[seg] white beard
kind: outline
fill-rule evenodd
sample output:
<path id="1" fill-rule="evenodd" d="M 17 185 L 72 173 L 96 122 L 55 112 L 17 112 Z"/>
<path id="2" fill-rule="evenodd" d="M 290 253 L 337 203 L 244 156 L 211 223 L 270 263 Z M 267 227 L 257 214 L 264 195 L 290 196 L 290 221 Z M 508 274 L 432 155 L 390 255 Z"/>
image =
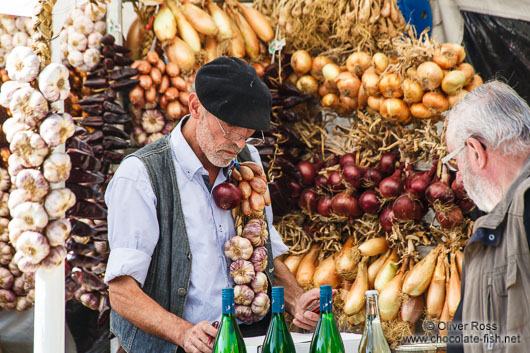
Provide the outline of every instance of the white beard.
<path id="1" fill-rule="evenodd" d="M 240 150 L 235 143 L 231 143 L 226 145 L 222 145 L 218 147 L 215 146 L 213 136 L 209 128 L 206 115 L 202 115 L 200 118 L 198 125 L 197 123 L 196 134 L 197 142 L 201 150 L 204 154 L 210 163 L 217 167 L 221 168 L 226 167 L 229 165 L 233 158 L 229 158 L 225 157 L 218 152 L 221 150 L 225 150 L 236 153 L 240 153 Z"/>
<path id="2" fill-rule="evenodd" d="M 487 213 L 491 212 L 496 205 L 502 200 L 503 192 L 501 188 L 488 179 L 482 178 L 474 174 L 469 167 L 467 157 L 463 157 L 461 160 L 463 167 L 460 172 L 462 175 L 464 187 L 468 195 L 474 202 L 479 209 Z"/>

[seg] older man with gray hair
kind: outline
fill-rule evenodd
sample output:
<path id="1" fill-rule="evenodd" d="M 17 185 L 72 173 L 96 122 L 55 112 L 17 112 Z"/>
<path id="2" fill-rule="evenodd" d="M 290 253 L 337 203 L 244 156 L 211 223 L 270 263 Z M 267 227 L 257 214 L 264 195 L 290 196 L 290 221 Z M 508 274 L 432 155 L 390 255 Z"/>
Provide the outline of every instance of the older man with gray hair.
<path id="1" fill-rule="evenodd" d="M 530 181 L 530 107 L 510 86 L 498 81 L 491 81 L 474 89 L 446 114 L 447 122 L 446 139 L 449 155 L 442 160 L 448 166 L 457 167 L 467 192 L 479 209 L 487 213 L 475 222 L 472 236 L 465 247 L 462 275 L 462 299 L 453 321 L 456 325 L 452 325 L 449 336 L 448 352 L 528 352 L 530 348 Z"/>

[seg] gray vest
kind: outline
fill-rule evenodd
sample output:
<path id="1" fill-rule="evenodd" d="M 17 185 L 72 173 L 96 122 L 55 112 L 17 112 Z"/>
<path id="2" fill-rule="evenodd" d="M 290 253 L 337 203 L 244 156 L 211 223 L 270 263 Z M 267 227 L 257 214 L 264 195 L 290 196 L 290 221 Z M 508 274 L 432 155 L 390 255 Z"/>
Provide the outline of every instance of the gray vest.
<path id="1" fill-rule="evenodd" d="M 142 290 L 165 309 L 179 317 L 183 317 L 190 277 L 192 260 L 180 198 L 170 142 L 170 135 L 167 135 L 157 141 L 140 149 L 131 155 L 139 158 L 145 164 L 157 202 L 157 216 L 159 227 L 159 240 L 154 250 L 144 286 Z M 119 338 L 121 346 L 129 353 L 146 352 L 176 352 L 179 347 L 165 340 L 146 333 L 115 312 L 111 310 L 110 321 L 111 331 Z M 265 245 L 268 251 L 268 266 L 265 272 L 272 284 L 273 258 L 270 237 Z M 246 147 L 238 156 L 239 161 L 251 160 L 249 151 Z"/>

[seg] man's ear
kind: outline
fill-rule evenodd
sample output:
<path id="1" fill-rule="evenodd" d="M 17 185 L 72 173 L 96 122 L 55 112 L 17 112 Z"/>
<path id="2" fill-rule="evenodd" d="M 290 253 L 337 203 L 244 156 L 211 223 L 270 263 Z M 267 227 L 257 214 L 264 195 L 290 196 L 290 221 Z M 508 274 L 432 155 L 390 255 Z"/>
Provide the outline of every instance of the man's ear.
<path id="1" fill-rule="evenodd" d="M 466 142 L 469 150 L 468 153 L 470 153 L 473 160 L 476 165 L 478 169 L 485 169 L 488 161 L 488 157 L 486 151 L 480 141 L 474 137 L 470 137 Z"/>
<path id="2" fill-rule="evenodd" d="M 188 107 L 190 114 L 191 118 L 199 118 L 200 116 L 199 112 L 200 104 L 197 94 L 193 92 L 189 94 L 188 101 Z"/>

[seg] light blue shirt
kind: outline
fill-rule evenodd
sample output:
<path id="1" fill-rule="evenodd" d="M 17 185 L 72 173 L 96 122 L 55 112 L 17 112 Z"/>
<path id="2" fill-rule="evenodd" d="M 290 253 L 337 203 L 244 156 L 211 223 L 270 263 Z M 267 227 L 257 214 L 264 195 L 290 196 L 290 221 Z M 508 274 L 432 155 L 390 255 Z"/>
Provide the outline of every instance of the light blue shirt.
<path id="1" fill-rule="evenodd" d="M 184 319 L 194 324 L 204 320 L 212 322 L 221 318 L 221 288 L 233 287 L 234 283 L 229 274 L 230 261 L 224 254 L 224 243 L 235 234 L 234 222 L 230 210 L 224 210 L 216 206 L 203 177 L 208 178 L 208 174 L 182 134 L 181 128 L 183 119 L 171 133 L 171 145 L 178 184 L 192 258 L 191 275 L 184 315 Z M 111 250 L 108 261 L 105 278 L 106 283 L 119 276 L 131 276 L 143 286 L 159 235 L 156 207 L 157 201 L 145 166 L 137 157 L 130 157 L 122 162 L 108 186 L 105 195 L 105 200 L 108 207 L 108 236 Z M 288 250 L 271 222 L 273 218 L 271 207 L 265 207 L 269 226 L 273 256 L 277 257 Z M 249 146 L 253 160 L 261 164 L 259 154 L 256 148 Z M 226 177 L 221 169 L 213 187 L 225 181 Z"/>

